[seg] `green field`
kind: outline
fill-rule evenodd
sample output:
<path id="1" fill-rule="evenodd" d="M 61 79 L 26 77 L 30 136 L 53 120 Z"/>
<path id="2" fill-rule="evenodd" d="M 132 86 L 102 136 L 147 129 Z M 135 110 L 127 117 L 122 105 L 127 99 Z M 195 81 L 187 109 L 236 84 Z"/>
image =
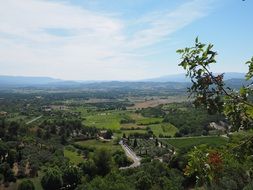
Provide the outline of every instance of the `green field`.
<path id="1" fill-rule="evenodd" d="M 143 134 L 147 132 L 145 129 L 136 129 L 132 130 L 122 130 L 118 133 L 114 133 L 114 136 L 117 137 L 122 137 L 123 133 L 124 134 L 127 136 L 131 135 L 129 134 L 139 133 Z"/>
<path id="2" fill-rule="evenodd" d="M 146 129 L 146 126 L 142 125 L 138 125 L 134 123 L 131 123 L 127 124 L 121 124 L 121 128 L 119 129 L 123 130 L 127 130 L 142 129 Z"/>
<path id="3" fill-rule="evenodd" d="M 65 148 L 64 151 L 64 156 L 67 158 L 69 158 L 70 162 L 77 165 L 83 161 L 84 160 L 83 157 L 73 150 L 69 150 Z"/>
<path id="4" fill-rule="evenodd" d="M 145 133 L 147 132 L 146 127 L 149 127 L 153 132 L 155 136 L 159 137 L 160 133 L 161 134 L 165 136 L 169 136 L 173 137 L 178 130 L 176 127 L 169 123 L 161 123 L 159 124 L 154 124 L 146 126 L 138 126 L 140 125 L 132 124 L 127 124 L 121 125 L 121 129 L 122 128 L 126 130 L 121 130 L 121 133 L 116 133 L 115 136 L 120 137 L 125 133 L 128 137 L 129 134 L 138 133 Z M 142 129 L 141 127 L 142 127 L 144 128 Z"/>
<path id="5" fill-rule="evenodd" d="M 184 138 L 168 139 L 164 140 L 166 139 L 160 140 L 164 143 L 169 144 L 175 147 L 176 148 L 180 149 L 185 148 L 189 148 L 198 145 L 202 144 L 206 144 L 212 146 L 218 146 L 225 145 L 228 141 L 229 140 L 223 137 L 190 137 L 188 138 Z"/>
<path id="6" fill-rule="evenodd" d="M 162 122 L 163 118 L 141 118 L 143 119 L 139 119 L 136 121 L 137 125 L 146 125 L 157 124 Z"/>
<path id="7" fill-rule="evenodd" d="M 153 132 L 157 137 L 161 134 L 165 136 L 169 136 L 173 137 L 178 130 L 176 127 L 169 123 L 163 123 L 159 124 L 149 125 L 149 126 Z"/>
<path id="8" fill-rule="evenodd" d="M 122 126 L 124 129 L 125 125 L 125 124 L 121 125 L 120 121 L 125 118 L 128 117 L 135 121 L 136 122 L 132 124 L 134 129 L 135 128 L 139 127 L 137 126 L 143 127 L 140 125 L 145 125 L 158 124 L 162 122 L 163 118 L 147 118 L 140 115 L 142 114 L 138 114 L 128 111 L 100 111 L 95 111 L 87 112 L 86 108 L 78 107 L 75 111 L 81 112 L 83 120 L 83 124 L 87 126 L 94 126 L 94 127 L 102 129 L 102 128 L 106 129 L 119 130 Z"/>
<path id="9" fill-rule="evenodd" d="M 94 126 L 98 128 L 104 128 L 109 129 L 116 130 L 120 129 L 120 123 L 121 117 L 122 117 L 120 112 L 116 112 L 110 111 L 112 112 L 98 112 L 85 116 L 85 120 L 83 121 L 84 125 L 90 126 Z"/>
<path id="10" fill-rule="evenodd" d="M 140 120 L 144 118 L 142 115 L 134 112 L 130 112 L 129 116 L 133 119 L 137 121 L 138 120 Z"/>
<path id="11" fill-rule="evenodd" d="M 122 149 L 120 145 L 118 144 L 116 145 L 112 142 L 114 141 L 108 141 L 92 140 L 87 140 L 83 141 L 79 141 L 75 143 L 82 146 L 82 147 L 95 150 L 103 148 L 107 149 L 109 151 L 113 152 L 117 150 L 121 150 Z"/>

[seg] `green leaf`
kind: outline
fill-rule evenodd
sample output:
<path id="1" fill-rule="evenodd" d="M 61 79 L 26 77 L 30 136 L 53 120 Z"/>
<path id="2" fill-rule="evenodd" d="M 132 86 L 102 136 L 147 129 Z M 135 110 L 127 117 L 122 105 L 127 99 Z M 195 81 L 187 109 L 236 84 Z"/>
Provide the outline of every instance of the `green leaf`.
<path id="1" fill-rule="evenodd" d="M 175 52 L 180 54 L 184 52 L 184 50 L 183 49 L 179 49 Z"/>
<path id="2" fill-rule="evenodd" d="M 197 45 L 199 41 L 198 38 L 198 37 L 196 37 L 195 42 Z"/>
<path id="3" fill-rule="evenodd" d="M 240 90 L 240 94 L 243 95 L 247 93 L 246 89 L 243 87 L 241 87 Z"/>
<path id="4" fill-rule="evenodd" d="M 206 44 L 200 44 L 198 47 L 201 49 L 206 46 L 204 45 Z"/>

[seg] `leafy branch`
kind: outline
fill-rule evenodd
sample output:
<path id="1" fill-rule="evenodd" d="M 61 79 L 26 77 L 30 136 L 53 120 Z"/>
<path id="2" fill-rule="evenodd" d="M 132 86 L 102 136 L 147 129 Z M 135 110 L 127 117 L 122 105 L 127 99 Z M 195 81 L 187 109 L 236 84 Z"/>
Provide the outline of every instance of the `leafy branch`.
<path id="1" fill-rule="evenodd" d="M 192 86 L 188 89 L 189 95 L 194 97 L 194 104 L 197 106 L 203 105 L 207 108 L 208 112 L 212 114 L 218 112 L 225 114 L 235 130 L 237 130 L 241 127 L 246 128 L 252 128 L 253 126 L 252 117 L 249 110 L 253 108 L 253 104 L 248 99 L 249 94 L 252 94 L 251 84 L 246 87 L 241 87 L 240 91 L 235 91 L 230 88 L 225 86 L 224 79 L 224 73 L 215 75 L 210 71 L 210 65 L 216 63 L 217 52 L 212 50 L 213 46 L 211 43 L 207 45 L 202 43 L 196 37 L 195 41 L 195 45 L 192 47 L 186 47 L 186 48 L 177 50 L 177 53 L 181 54 L 181 61 L 179 65 L 187 71 L 186 76 L 190 78 L 192 82 Z M 245 64 L 249 64 L 249 71 L 246 75 L 246 80 L 252 79 L 253 75 L 253 58 Z"/>

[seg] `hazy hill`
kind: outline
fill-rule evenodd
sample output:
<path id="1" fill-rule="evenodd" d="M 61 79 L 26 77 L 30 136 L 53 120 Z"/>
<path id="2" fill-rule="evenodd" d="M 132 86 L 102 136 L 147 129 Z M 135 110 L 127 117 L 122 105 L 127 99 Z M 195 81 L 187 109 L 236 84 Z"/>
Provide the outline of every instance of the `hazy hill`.
<path id="1" fill-rule="evenodd" d="M 61 80 L 48 77 L 35 77 L 17 76 L 0 76 L 0 85 L 20 86 L 35 85 L 47 84 L 52 83 L 60 82 Z"/>
<path id="2" fill-rule="evenodd" d="M 184 89 L 190 86 L 190 80 L 185 77 L 185 74 L 178 74 L 176 75 L 170 75 L 157 78 L 150 79 L 139 81 L 131 81 L 133 82 L 125 81 L 68 81 L 47 77 L 34 77 L 12 76 L 0 76 L 0 88 L 3 89 L 22 88 L 26 87 L 47 88 L 64 88 L 69 89 L 67 88 L 86 89 L 137 89 L 135 90 L 142 89 L 158 89 L 156 90 L 163 89 Z M 245 74 L 241 73 L 226 73 L 225 78 L 227 85 L 233 88 L 237 88 L 243 85 L 248 84 L 248 82 L 245 82 L 244 77 Z"/>
<path id="3" fill-rule="evenodd" d="M 185 74 L 183 73 L 181 74 L 168 75 L 155 78 L 147 79 L 143 80 L 143 81 L 162 82 L 190 82 L 189 78 L 186 78 Z M 245 75 L 245 73 L 229 72 L 228 72 L 224 74 L 224 78 L 225 80 L 236 79 L 244 79 Z"/>

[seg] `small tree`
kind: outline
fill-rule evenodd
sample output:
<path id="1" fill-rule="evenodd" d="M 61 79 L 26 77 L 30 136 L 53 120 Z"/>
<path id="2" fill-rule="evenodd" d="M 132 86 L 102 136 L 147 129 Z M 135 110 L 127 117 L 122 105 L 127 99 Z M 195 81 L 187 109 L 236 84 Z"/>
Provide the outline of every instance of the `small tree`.
<path id="1" fill-rule="evenodd" d="M 62 145 L 66 145 L 67 144 L 67 140 L 65 134 L 61 135 L 61 136 L 60 140 Z"/>
<path id="2" fill-rule="evenodd" d="M 50 130 L 51 129 L 47 128 L 44 134 L 43 139 L 45 139 L 46 140 L 51 138 Z"/>
<path id="3" fill-rule="evenodd" d="M 0 163 L 4 162 L 6 160 L 6 156 L 8 151 L 8 147 L 5 143 L 0 141 Z"/>
<path id="4" fill-rule="evenodd" d="M 108 150 L 102 148 L 102 149 L 97 150 L 94 155 L 94 161 L 97 168 L 97 170 L 98 174 L 104 176 L 110 172 L 111 168 L 112 161 L 112 157 L 110 153 L 109 151 L 108 153 Z"/>
<path id="5" fill-rule="evenodd" d="M 43 132 L 41 128 L 38 128 L 36 132 L 36 136 L 39 138 L 42 138 L 43 134 Z"/>
<path id="6" fill-rule="evenodd" d="M 136 189 L 141 190 L 149 190 L 151 188 L 152 184 L 151 177 L 148 175 L 144 173 L 146 172 L 141 171 L 143 172 L 139 172 L 138 174 L 138 178 L 136 182 L 135 183 Z"/>
<path id="7" fill-rule="evenodd" d="M 14 121 L 12 121 L 9 126 L 8 131 L 10 135 L 10 136 L 14 137 L 12 136 L 17 136 L 18 128 L 19 130 L 20 126 L 19 123 L 18 123 Z"/>
<path id="8" fill-rule="evenodd" d="M 18 187 L 18 190 L 35 190 L 35 188 L 33 182 L 30 180 L 25 180 L 21 182 Z"/>
<path id="9" fill-rule="evenodd" d="M 90 160 L 85 160 L 84 162 L 80 164 L 80 167 L 83 172 L 83 174 L 87 176 L 90 180 L 91 178 L 92 180 L 93 176 L 94 178 L 97 172 L 97 168 L 95 162 L 94 163 L 93 159 L 88 159 Z"/>
<path id="10" fill-rule="evenodd" d="M 63 178 L 64 186 L 68 186 L 72 187 L 69 189 L 73 189 L 81 182 L 81 178 L 82 176 L 79 168 L 75 166 L 71 166 L 71 165 L 66 167 L 63 174 Z"/>
<path id="11" fill-rule="evenodd" d="M 137 146 L 137 139 L 135 138 L 134 140 L 133 147 L 136 148 Z"/>
<path id="12" fill-rule="evenodd" d="M 104 138 L 107 139 L 111 139 L 113 135 L 113 134 L 112 130 L 108 129 L 105 134 Z"/>
<path id="13" fill-rule="evenodd" d="M 7 163 L 9 163 L 11 167 L 12 167 L 14 163 L 17 159 L 17 153 L 15 149 L 10 149 L 8 152 L 7 161 L 6 159 Z"/>
<path id="14" fill-rule="evenodd" d="M 159 143 L 157 137 L 155 140 L 155 146 L 159 146 Z"/>
<path id="15" fill-rule="evenodd" d="M 4 182 L 15 182 L 16 180 L 16 179 L 12 170 L 11 169 L 10 165 L 6 162 L 5 162 L 1 164 L 0 167 L 0 174 L 2 174 L 4 178 Z"/>
<path id="16" fill-rule="evenodd" d="M 32 163 L 30 167 L 30 177 L 37 177 L 38 175 L 39 165 L 36 163 Z"/>
<path id="17" fill-rule="evenodd" d="M 55 168 L 49 168 L 45 174 L 42 178 L 41 180 L 41 184 L 44 190 L 50 190 L 54 189 L 56 190 L 61 188 L 63 184 L 62 175 L 61 171 L 59 169 Z"/>

